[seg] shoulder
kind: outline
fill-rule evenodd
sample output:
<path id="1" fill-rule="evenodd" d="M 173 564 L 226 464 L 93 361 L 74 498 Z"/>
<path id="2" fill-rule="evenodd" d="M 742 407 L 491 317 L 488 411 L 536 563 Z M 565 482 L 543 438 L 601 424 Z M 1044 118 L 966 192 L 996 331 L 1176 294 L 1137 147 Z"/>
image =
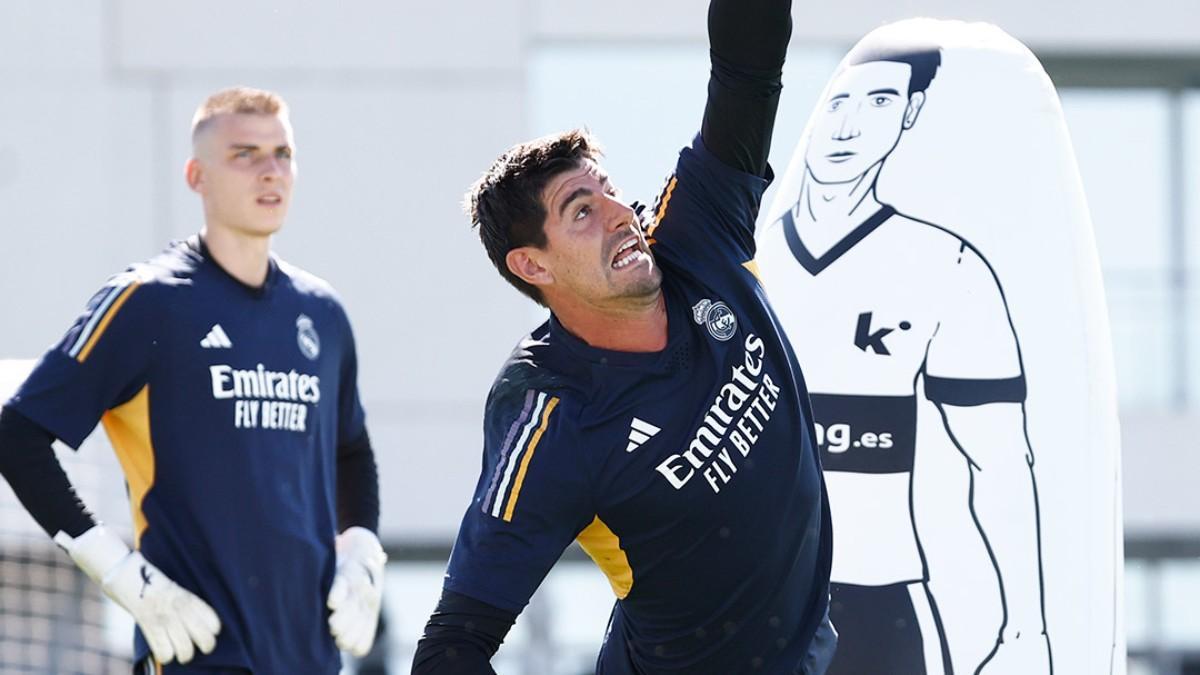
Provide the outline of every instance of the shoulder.
<path id="1" fill-rule="evenodd" d="M 896 226 L 891 233 L 896 239 L 887 245 L 892 250 L 905 250 L 913 263 L 921 268 L 923 276 L 956 302 L 967 297 L 971 302 L 980 297 L 1002 297 L 1001 280 L 992 265 L 978 248 L 951 228 L 902 215 L 897 213 L 888 226 Z"/>
<path id="2" fill-rule="evenodd" d="M 273 255 L 272 259 L 277 266 L 280 274 L 293 291 L 307 303 L 311 303 L 331 313 L 345 330 L 350 330 L 350 319 L 341 296 L 328 281 L 317 275 Z"/>
<path id="3" fill-rule="evenodd" d="M 981 251 L 969 241 L 959 234 L 951 227 L 916 218 L 896 212 L 887 226 L 894 236 L 923 249 L 931 256 L 939 258 L 956 266 L 966 265 L 970 266 L 981 265 L 990 267 Z"/>
<path id="4" fill-rule="evenodd" d="M 563 361 L 550 341 L 548 326 L 544 324 L 538 329 L 523 337 L 513 349 L 494 381 L 488 396 L 484 424 L 489 427 L 510 424 L 514 419 L 534 417 L 534 408 L 544 411 L 550 405 L 554 409 L 577 409 L 582 399 L 583 373 L 562 367 Z"/>
<path id="5" fill-rule="evenodd" d="M 286 277 L 294 289 L 300 294 L 323 299 L 338 305 L 342 305 L 341 297 L 330 283 L 321 277 L 282 259 L 277 256 L 272 257 L 280 273 Z"/>
<path id="6" fill-rule="evenodd" d="M 691 144 L 681 149 L 673 171 L 669 174 L 655 204 L 655 210 L 661 218 L 672 197 L 685 192 L 695 197 L 716 202 L 731 201 L 739 204 L 749 197 L 758 200 L 773 178 L 770 168 L 766 177 L 746 173 L 727 164 L 711 153 L 698 133 Z"/>
<path id="7" fill-rule="evenodd" d="M 554 395 L 560 398 L 571 389 L 571 376 L 556 367 L 555 351 L 549 340 L 549 329 L 543 325 L 520 340 L 506 359 L 489 392 L 489 412 L 497 408 L 507 408 L 517 401 L 526 399 L 526 393 L 532 390 Z"/>
<path id="8" fill-rule="evenodd" d="M 128 311 L 144 312 L 161 310 L 169 306 L 174 296 L 183 289 L 190 288 L 201 259 L 199 253 L 186 239 L 172 243 L 160 253 L 147 260 L 131 264 L 122 271 L 109 277 L 96 295 L 97 301 L 103 306 L 122 306 Z"/>

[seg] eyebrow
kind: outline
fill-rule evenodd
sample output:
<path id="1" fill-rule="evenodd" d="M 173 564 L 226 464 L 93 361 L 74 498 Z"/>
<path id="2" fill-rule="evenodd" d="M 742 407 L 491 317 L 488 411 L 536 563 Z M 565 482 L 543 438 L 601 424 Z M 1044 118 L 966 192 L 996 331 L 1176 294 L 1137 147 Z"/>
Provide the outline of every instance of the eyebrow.
<path id="1" fill-rule="evenodd" d="M 254 144 L 234 143 L 229 146 L 229 149 L 234 150 L 259 150 L 260 146 Z M 289 144 L 284 144 L 275 146 L 275 150 L 291 150 L 292 146 Z"/>
<path id="2" fill-rule="evenodd" d="M 829 99 L 832 101 L 833 100 L 844 99 L 849 98 L 849 94 L 845 93 L 841 93 L 833 96 Z"/>
<path id="3" fill-rule="evenodd" d="M 886 88 L 882 89 L 878 89 L 868 92 L 868 96 L 871 96 L 881 94 L 890 94 L 895 96 L 899 96 L 899 92 L 897 90 L 890 88 Z"/>
<path id="4" fill-rule="evenodd" d="M 590 188 L 584 187 L 580 187 L 575 190 L 562 202 L 558 211 L 559 218 L 561 218 L 567 207 L 577 198 L 594 194 Z"/>

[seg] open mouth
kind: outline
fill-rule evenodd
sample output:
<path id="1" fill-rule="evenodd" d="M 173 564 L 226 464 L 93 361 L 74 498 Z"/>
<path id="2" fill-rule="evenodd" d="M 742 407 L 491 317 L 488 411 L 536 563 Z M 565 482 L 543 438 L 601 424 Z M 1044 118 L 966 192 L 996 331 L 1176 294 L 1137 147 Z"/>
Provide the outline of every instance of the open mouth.
<path id="1" fill-rule="evenodd" d="M 258 204 L 266 206 L 277 206 L 282 203 L 282 199 L 281 195 L 274 193 L 271 193 L 259 196 L 256 200 Z"/>
<path id="2" fill-rule="evenodd" d="M 613 258 L 611 265 L 612 268 L 618 270 L 625 268 L 647 257 L 647 254 L 638 246 L 639 242 L 638 237 L 634 236 L 629 238 L 619 246 Z"/>

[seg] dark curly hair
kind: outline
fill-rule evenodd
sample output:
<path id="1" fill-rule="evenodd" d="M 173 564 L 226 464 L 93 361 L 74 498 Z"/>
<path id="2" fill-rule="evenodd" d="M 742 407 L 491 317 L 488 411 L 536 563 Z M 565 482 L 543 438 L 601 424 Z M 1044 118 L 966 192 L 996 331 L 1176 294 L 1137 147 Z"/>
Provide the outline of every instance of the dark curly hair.
<path id="1" fill-rule="evenodd" d="M 552 178 L 560 173 L 577 168 L 588 160 L 596 160 L 603 155 L 600 146 L 586 129 L 575 129 L 543 137 L 514 146 L 497 158 L 487 172 L 471 186 L 464 199 L 464 207 L 491 260 L 501 275 L 522 293 L 542 305 L 546 304 L 540 290 L 512 273 L 505 262 L 508 251 L 524 246 L 545 247 L 546 238 L 543 226 L 547 214 L 542 202 L 542 193 Z"/>

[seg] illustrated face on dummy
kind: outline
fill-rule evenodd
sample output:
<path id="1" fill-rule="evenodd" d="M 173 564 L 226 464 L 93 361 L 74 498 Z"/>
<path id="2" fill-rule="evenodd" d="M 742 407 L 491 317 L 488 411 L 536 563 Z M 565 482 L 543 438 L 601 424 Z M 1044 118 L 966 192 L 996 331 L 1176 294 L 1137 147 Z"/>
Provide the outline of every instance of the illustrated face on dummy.
<path id="1" fill-rule="evenodd" d="M 904 130 L 912 128 L 926 96 L 923 91 L 907 94 L 913 68 L 905 63 L 886 61 L 872 61 L 844 68 L 831 85 L 828 97 L 815 115 L 805 159 L 811 176 L 819 183 L 844 183 L 858 180 L 874 166 L 882 163 L 896 146 Z"/>

